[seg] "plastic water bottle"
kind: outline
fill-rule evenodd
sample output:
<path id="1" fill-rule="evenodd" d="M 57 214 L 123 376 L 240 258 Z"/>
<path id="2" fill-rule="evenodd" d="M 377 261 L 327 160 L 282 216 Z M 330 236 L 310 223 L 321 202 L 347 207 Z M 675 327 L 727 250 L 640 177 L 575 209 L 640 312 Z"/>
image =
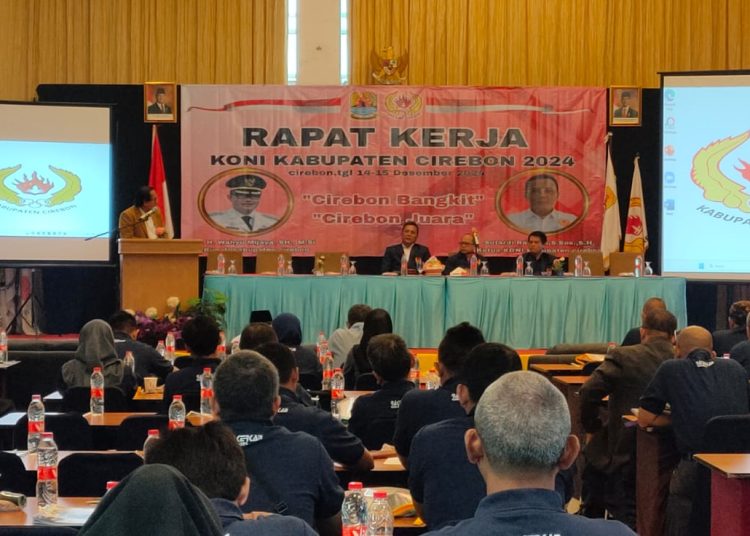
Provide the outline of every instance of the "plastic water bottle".
<path id="1" fill-rule="evenodd" d="M 440 388 L 440 380 L 435 368 L 431 368 L 428 374 L 426 385 L 426 390 L 432 390 Z"/>
<path id="2" fill-rule="evenodd" d="M 347 492 L 341 507 L 342 531 L 342 536 L 365 536 L 367 524 L 367 507 L 365 498 L 362 492 L 363 482 L 349 482 Z"/>
<path id="3" fill-rule="evenodd" d="M 158 429 L 149 429 L 143 447 L 143 453 L 144 459 L 148 463 L 147 456 L 147 452 L 155 442 L 159 440 L 160 434 Z"/>
<path id="4" fill-rule="evenodd" d="M 216 271 L 220 274 L 224 274 L 225 272 L 225 261 L 226 263 L 225 257 L 223 253 L 219 253 L 216 258 L 217 262 L 217 266 Z"/>
<path id="5" fill-rule="evenodd" d="M 175 338 L 173 332 L 168 332 L 166 336 L 165 343 L 165 358 L 170 361 L 174 361 L 175 357 Z"/>
<path id="6" fill-rule="evenodd" d="M 345 382 L 343 373 L 341 368 L 336 368 L 333 372 L 331 382 L 331 413 L 334 418 L 339 419 L 341 418 L 339 407 L 339 403 L 344 397 Z"/>
<path id="7" fill-rule="evenodd" d="M 212 400 L 214 395 L 213 388 L 213 377 L 211 368 L 207 367 L 203 369 L 203 373 L 199 376 L 200 386 L 200 413 L 203 415 L 212 415 Z"/>
<path id="8" fill-rule="evenodd" d="M 57 472 L 58 458 L 58 450 L 52 432 L 43 432 L 38 448 L 37 469 L 37 479 L 36 492 L 39 514 L 42 517 L 55 517 L 57 512 L 58 492 Z"/>
<path id="9" fill-rule="evenodd" d="M 323 331 L 320 331 L 318 336 L 317 345 L 317 352 L 319 361 L 323 364 L 325 356 L 328 353 L 329 349 L 328 343 L 325 335 Z"/>
<path id="10" fill-rule="evenodd" d="M 226 357 L 226 341 L 225 337 L 224 332 L 220 332 L 220 341 L 216 348 L 216 353 L 217 357 L 222 358 Z"/>
<path id="11" fill-rule="evenodd" d="M 104 415 L 104 406 L 105 402 L 104 397 L 104 377 L 101 370 L 101 367 L 94 367 L 93 371 L 90 378 L 90 410 L 93 415 Z"/>
<path id="12" fill-rule="evenodd" d="M 515 272 L 516 276 L 521 277 L 524 275 L 524 266 L 523 255 L 518 255 L 517 259 L 516 257 Z"/>
<path id="13" fill-rule="evenodd" d="M 400 276 L 404 276 L 408 275 L 408 258 L 405 252 L 402 255 L 400 263 Z"/>
<path id="14" fill-rule="evenodd" d="M 163 357 L 165 357 L 166 351 L 164 340 L 159 340 L 156 347 L 156 351 Z"/>
<path id="15" fill-rule="evenodd" d="M 374 491 L 374 499 L 368 511 L 367 520 L 367 529 L 366 536 L 393 536 L 393 531 L 394 519 L 390 505 L 388 501 L 386 491 Z"/>
<path id="16" fill-rule="evenodd" d="M 40 394 L 34 394 L 28 408 L 27 414 L 28 418 L 27 450 L 29 454 L 36 453 L 43 432 L 45 428 L 45 408 Z"/>
<path id="17" fill-rule="evenodd" d="M 469 261 L 469 275 L 472 276 L 477 276 L 478 272 L 477 271 L 477 264 L 478 266 L 477 256 L 474 254 L 472 254 Z"/>
<path id="18" fill-rule="evenodd" d="M 6 331 L 3 328 L 0 332 L 0 362 L 7 362 L 8 358 L 8 340 Z"/>
<path id="19" fill-rule="evenodd" d="M 634 277 L 641 277 L 642 273 L 642 267 L 643 261 L 642 256 L 639 255 L 635 257 L 634 262 L 634 269 L 633 271 Z"/>
<path id="20" fill-rule="evenodd" d="M 232 259 L 231 258 L 229 267 L 227 269 L 227 274 L 237 274 L 237 267 L 234 259 Z"/>
<path id="21" fill-rule="evenodd" d="M 582 277 L 583 275 L 583 259 L 581 255 L 576 255 L 574 262 L 574 277 Z"/>
<path id="22" fill-rule="evenodd" d="M 131 351 L 126 351 L 123 361 L 124 366 L 129 369 L 132 375 L 135 376 L 135 362 L 133 354 Z"/>
<path id="23" fill-rule="evenodd" d="M 347 276 L 349 273 L 349 265 L 348 258 L 346 254 L 342 254 L 340 258 L 340 275 L 343 276 Z"/>
<path id="24" fill-rule="evenodd" d="M 322 379 L 322 390 L 332 390 L 333 368 L 333 358 L 331 352 L 326 352 L 322 359 L 323 368 Z"/>
<path id="25" fill-rule="evenodd" d="M 420 369 L 419 358 L 414 354 L 412 365 L 409 374 L 409 380 L 414 383 L 415 387 L 419 388 L 420 384 Z"/>
<path id="26" fill-rule="evenodd" d="M 186 410 L 184 403 L 182 401 L 182 395 L 177 394 L 173 396 L 173 400 L 168 409 L 168 427 L 170 431 L 178 428 L 182 428 L 185 426 Z"/>
<path id="27" fill-rule="evenodd" d="M 232 355 L 238 351 L 239 351 L 239 341 L 238 339 L 232 341 L 231 352 Z"/>
<path id="28" fill-rule="evenodd" d="M 284 276 L 285 274 L 285 268 L 286 262 L 283 254 L 279 254 L 277 258 L 277 276 Z"/>

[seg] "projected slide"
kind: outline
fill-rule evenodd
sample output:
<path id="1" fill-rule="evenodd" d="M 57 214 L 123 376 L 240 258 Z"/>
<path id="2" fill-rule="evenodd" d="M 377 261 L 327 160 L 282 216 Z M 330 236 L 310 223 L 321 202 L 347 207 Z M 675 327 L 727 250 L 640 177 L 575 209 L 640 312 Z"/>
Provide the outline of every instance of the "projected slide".
<path id="1" fill-rule="evenodd" d="M 681 275 L 694 279 L 750 279 L 750 250 L 747 246 L 750 233 L 750 76 L 726 75 L 700 76 L 686 74 L 682 75 L 663 75 L 663 130 L 662 203 L 662 274 L 667 275 Z"/>
<path id="2" fill-rule="evenodd" d="M 111 227 L 111 171 L 112 151 L 110 143 L 109 108 L 58 106 L 0 103 L 0 247 L 3 251 L 2 259 L 25 263 L 109 261 L 109 236 L 89 241 L 83 240 Z"/>

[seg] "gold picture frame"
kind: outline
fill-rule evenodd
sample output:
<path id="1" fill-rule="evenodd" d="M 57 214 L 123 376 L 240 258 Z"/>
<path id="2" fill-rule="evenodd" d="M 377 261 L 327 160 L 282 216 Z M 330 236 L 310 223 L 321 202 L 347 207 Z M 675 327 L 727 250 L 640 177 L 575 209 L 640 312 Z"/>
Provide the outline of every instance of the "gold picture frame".
<path id="1" fill-rule="evenodd" d="M 178 105 L 177 96 L 177 85 L 173 82 L 146 82 L 144 85 L 144 104 L 143 108 L 144 116 L 144 122 L 149 123 L 173 123 L 177 121 L 177 109 Z"/>
<path id="2" fill-rule="evenodd" d="M 609 126 L 640 126 L 642 118 L 642 91 L 640 87 L 632 86 L 612 86 L 610 89 L 610 99 Z"/>

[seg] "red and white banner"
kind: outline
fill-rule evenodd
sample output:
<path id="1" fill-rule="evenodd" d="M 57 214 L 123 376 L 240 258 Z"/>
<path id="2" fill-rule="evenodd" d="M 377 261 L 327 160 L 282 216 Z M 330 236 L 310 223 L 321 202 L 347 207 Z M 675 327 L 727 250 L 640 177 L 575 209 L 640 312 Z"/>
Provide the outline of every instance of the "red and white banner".
<path id="1" fill-rule="evenodd" d="M 599 249 L 604 202 L 606 90 L 598 88 L 455 88 L 367 86 L 318 87 L 302 86 L 218 86 L 182 85 L 182 237 L 204 239 L 207 249 L 242 249 L 248 254 L 267 249 L 288 249 L 295 255 L 310 255 L 322 251 L 346 251 L 352 255 L 381 255 L 385 246 L 399 242 L 402 222 L 414 219 L 420 226 L 419 241 L 441 256 L 457 250 L 460 236 L 476 227 L 486 255 L 514 255 L 525 248 L 527 233 L 538 228 L 549 235 L 547 248 L 560 255 L 576 249 Z"/>

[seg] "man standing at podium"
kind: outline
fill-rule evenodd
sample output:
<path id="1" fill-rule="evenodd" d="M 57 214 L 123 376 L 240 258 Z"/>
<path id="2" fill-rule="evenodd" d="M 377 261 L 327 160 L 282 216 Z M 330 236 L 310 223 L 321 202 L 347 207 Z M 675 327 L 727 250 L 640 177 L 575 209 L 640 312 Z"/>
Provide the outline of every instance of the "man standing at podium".
<path id="1" fill-rule="evenodd" d="M 162 216 L 157 206 L 158 199 L 155 190 L 148 186 L 142 186 L 137 190 L 134 201 L 134 205 L 120 213 L 118 227 L 119 225 L 120 238 L 140 238 L 147 239 L 168 238 L 163 223 Z"/>

